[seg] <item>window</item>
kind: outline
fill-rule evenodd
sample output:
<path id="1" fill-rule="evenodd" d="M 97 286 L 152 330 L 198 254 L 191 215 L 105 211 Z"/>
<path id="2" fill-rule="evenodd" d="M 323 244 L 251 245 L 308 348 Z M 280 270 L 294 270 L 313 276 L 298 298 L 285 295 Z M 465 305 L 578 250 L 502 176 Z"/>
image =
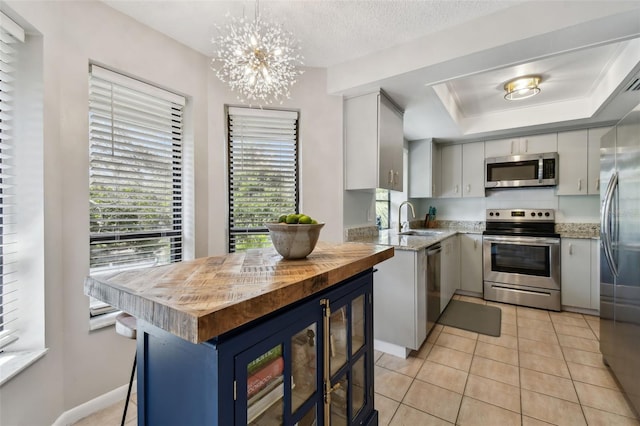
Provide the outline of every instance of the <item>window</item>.
<path id="1" fill-rule="evenodd" d="M 229 252 L 233 252 L 253 248 L 267 247 L 271 244 L 265 222 L 276 220 L 282 214 L 299 212 L 298 173 L 298 112 L 229 107 L 228 112 L 229 232 Z"/>
<path id="2" fill-rule="evenodd" d="M 90 71 L 89 117 L 90 183 L 90 274 L 166 264 L 182 260 L 182 117 L 185 98 L 166 91 L 93 65 Z M 97 314 L 108 308 L 93 304 L 93 313 Z"/>
<path id="3" fill-rule="evenodd" d="M 376 210 L 376 224 L 379 229 L 388 229 L 389 227 L 390 198 L 390 191 L 385 189 L 376 189 L 376 200 L 375 204 Z"/>
<path id="4" fill-rule="evenodd" d="M 20 296 L 20 282 L 17 278 L 18 274 L 17 266 L 19 262 L 17 249 L 19 235 L 16 231 L 16 223 L 17 217 L 16 204 L 15 165 L 15 144 L 19 142 L 12 137 L 15 88 L 14 84 L 18 55 L 21 43 L 25 41 L 25 32 L 6 16 L 0 12 L 2 23 L 0 27 L 0 350 L 17 340 L 19 331 L 17 325 L 21 312 L 18 308 L 18 300 Z"/>

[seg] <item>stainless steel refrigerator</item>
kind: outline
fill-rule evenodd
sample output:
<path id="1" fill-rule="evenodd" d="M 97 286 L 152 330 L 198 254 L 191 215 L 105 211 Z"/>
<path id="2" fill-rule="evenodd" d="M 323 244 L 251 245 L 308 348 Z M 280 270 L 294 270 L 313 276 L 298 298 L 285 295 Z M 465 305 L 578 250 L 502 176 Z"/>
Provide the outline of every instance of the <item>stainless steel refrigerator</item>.
<path id="1" fill-rule="evenodd" d="M 601 233 L 600 256 L 600 347 L 605 362 L 611 369 L 637 413 L 640 412 L 640 104 L 601 138 Z"/>

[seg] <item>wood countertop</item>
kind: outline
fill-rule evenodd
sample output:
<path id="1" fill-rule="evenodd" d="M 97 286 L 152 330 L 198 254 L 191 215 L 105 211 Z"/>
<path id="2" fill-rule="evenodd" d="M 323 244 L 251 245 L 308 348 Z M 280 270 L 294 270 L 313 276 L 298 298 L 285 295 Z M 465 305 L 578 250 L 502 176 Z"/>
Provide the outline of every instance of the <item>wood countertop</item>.
<path id="1" fill-rule="evenodd" d="M 368 269 L 394 255 L 393 247 L 359 243 L 332 244 L 319 242 L 314 251 L 304 260 L 285 260 L 272 248 L 203 258 L 139 270 L 111 273 L 86 278 L 84 286 L 85 294 L 96 298 L 177 336 L 194 343 L 203 342 L 314 294 Z"/>

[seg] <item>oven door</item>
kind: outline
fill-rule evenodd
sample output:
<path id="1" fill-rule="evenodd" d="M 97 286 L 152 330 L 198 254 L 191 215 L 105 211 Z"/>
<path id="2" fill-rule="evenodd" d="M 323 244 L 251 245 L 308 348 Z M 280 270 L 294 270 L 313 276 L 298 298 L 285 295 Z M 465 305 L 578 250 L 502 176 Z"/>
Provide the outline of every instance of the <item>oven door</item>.
<path id="1" fill-rule="evenodd" d="M 556 290 L 560 290 L 560 238 L 510 236 L 496 236 L 484 235 L 483 240 L 483 260 L 484 280 L 499 283 L 529 286 Z"/>

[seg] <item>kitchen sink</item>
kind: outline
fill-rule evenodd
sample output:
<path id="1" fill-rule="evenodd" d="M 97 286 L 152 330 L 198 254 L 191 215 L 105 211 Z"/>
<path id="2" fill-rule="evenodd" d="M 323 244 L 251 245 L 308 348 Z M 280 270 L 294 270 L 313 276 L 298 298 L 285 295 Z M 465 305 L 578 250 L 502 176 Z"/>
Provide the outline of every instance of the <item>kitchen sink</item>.
<path id="1" fill-rule="evenodd" d="M 401 232 L 397 235 L 421 236 L 426 236 L 426 237 L 442 235 L 443 231 L 425 230 L 419 230 L 415 229 L 413 230 L 412 230 Z"/>

